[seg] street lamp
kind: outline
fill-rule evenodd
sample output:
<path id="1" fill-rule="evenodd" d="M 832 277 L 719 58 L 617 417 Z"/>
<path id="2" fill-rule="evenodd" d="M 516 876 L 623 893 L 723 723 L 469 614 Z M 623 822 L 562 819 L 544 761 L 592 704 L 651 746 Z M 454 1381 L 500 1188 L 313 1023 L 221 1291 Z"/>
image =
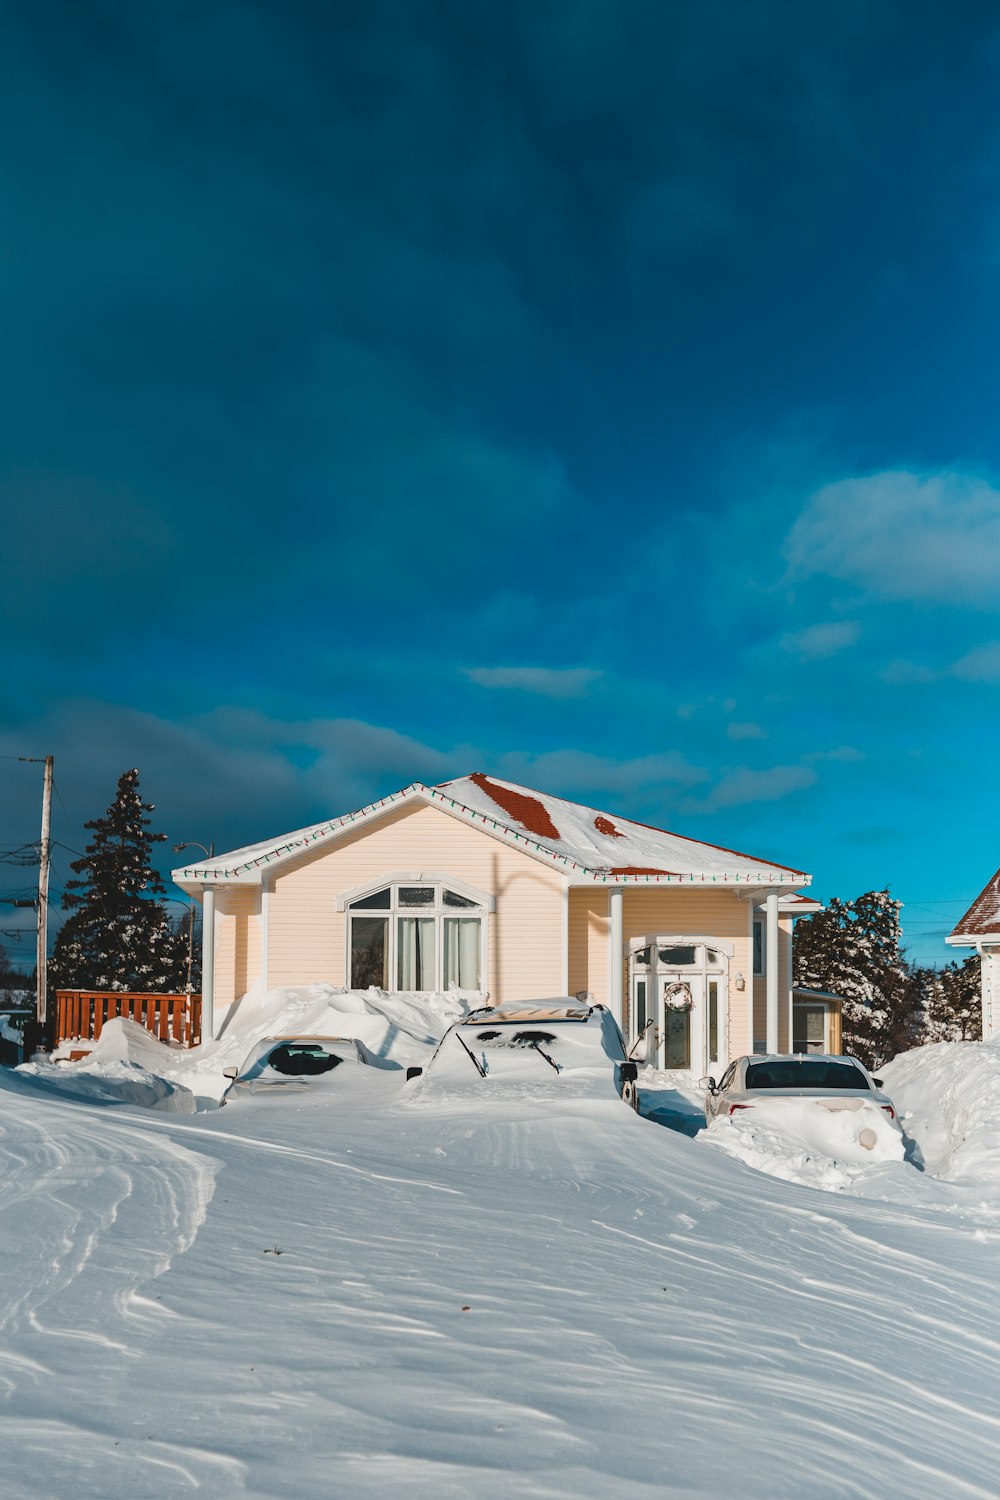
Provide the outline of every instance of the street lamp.
<path id="1" fill-rule="evenodd" d="M 214 1037 L 214 938 L 215 892 L 209 883 L 203 887 L 202 968 L 202 1038 L 211 1041 Z M 208 846 L 195 841 L 185 841 L 172 846 L 175 853 L 193 847 L 200 849 L 209 860 L 213 859 L 215 850 L 214 841 Z M 192 900 L 189 948 L 188 990 L 191 991 L 190 969 L 193 944 L 193 904 Z"/>
<path id="2" fill-rule="evenodd" d="M 188 932 L 187 941 L 186 982 L 185 991 L 189 995 L 194 991 L 191 979 L 193 959 L 193 947 L 195 904 L 193 898 L 183 902 L 177 898 L 165 897 L 160 899 L 182 906 L 187 914 L 187 924 Z"/>

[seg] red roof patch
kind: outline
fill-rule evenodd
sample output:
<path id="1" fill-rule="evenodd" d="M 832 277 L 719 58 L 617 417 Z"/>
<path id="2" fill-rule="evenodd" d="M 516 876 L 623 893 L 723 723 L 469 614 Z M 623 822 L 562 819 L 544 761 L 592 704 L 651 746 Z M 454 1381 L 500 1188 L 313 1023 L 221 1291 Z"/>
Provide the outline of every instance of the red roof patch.
<path id="1" fill-rule="evenodd" d="M 553 823 L 545 806 L 538 800 L 512 788 L 495 783 L 482 773 L 472 773 L 468 779 L 487 794 L 496 805 L 511 816 L 528 832 L 539 838 L 560 840 L 559 831 Z"/>
<path id="2" fill-rule="evenodd" d="M 610 820 L 602 814 L 595 816 L 594 823 L 595 829 L 600 833 L 604 835 L 616 838 L 621 838 L 625 836 Z"/>
<path id="3" fill-rule="evenodd" d="M 679 873 L 651 867 L 626 866 L 611 868 L 608 873 L 614 876 L 639 875 L 675 875 Z"/>

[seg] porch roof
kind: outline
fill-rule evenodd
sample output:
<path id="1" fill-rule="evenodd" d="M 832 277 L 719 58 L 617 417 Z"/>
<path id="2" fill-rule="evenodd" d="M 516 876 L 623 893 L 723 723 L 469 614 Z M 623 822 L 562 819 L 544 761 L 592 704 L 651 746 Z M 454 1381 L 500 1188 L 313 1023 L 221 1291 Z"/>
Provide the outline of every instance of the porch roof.
<path id="1" fill-rule="evenodd" d="M 265 870 L 346 835 L 360 823 L 377 820 L 409 802 L 421 801 L 482 830 L 486 835 L 521 848 L 526 854 L 560 870 L 569 884 L 627 885 L 716 883 L 743 887 L 801 887 L 812 879 L 800 870 L 643 824 L 587 806 L 477 773 L 433 786 L 418 782 L 354 812 L 172 872 L 175 882 L 187 891 L 214 884 L 257 885 Z"/>

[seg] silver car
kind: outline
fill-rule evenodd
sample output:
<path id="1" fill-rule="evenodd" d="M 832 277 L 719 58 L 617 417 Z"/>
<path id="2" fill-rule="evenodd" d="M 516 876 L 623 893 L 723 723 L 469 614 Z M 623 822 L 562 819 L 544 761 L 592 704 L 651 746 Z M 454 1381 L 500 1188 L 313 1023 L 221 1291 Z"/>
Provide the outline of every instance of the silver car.
<path id="1" fill-rule="evenodd" d="M 881 1080 L 872 1077 L 859 1061 L 849 1056 L 826 1054 L 756 1054 L 739 1058 L 730 1065 L 717 1083 L 710 1075 L 699 1082 L 706 1089 L 705 1110 L 707 1123 L 751 1109 L 756 1105 L 778 1099 L 814 1100 L 819 1107 L 834 1111 L 874 1106 L 881 1110 L 896 1128 L 900 1129 L 895 1108 L 891 1100 L 882 1090 Z"/>

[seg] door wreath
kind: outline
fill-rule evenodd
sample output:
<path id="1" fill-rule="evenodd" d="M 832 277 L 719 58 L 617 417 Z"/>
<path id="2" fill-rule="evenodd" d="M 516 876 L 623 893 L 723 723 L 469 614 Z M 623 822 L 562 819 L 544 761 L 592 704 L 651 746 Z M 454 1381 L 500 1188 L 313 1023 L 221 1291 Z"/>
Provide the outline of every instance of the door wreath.
<path id="1" fill-rule="evenodd" d="M 687 982 L 675 982 L 673 983 L 665 983 L 663 994 L 664 1003 L 667 1009 L 682 1012 L 692 1011 L 693 1005 L 693 998 L 690 986 Z"/>

